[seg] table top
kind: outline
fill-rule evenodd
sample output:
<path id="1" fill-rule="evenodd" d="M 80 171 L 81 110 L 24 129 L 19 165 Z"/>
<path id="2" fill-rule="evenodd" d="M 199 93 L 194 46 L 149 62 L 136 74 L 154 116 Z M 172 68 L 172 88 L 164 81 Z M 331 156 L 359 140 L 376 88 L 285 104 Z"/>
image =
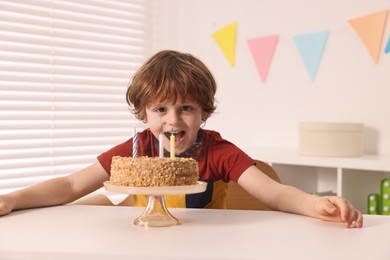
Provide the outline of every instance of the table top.
<path id="1" fill-rule="evenodd" d="M 180 225 L 169 227 L 145 228 L 133 225 L 133 220 L 143 213 L 144 209 L 135 207 L 67 205 L 63 206 L 17 211 L 0 218 L 0 259 L 126 259 L 287 259 L 377 259 L 389 259 L 390 217 L 382 216 L 364 215 L 365 222 L 363 229 L 347 229 L 340 223 L 333 223 L 298 215 L 271 211 L 218 210 L 200 209 L 170 209 L 171 214 L 180 220 Z"/>

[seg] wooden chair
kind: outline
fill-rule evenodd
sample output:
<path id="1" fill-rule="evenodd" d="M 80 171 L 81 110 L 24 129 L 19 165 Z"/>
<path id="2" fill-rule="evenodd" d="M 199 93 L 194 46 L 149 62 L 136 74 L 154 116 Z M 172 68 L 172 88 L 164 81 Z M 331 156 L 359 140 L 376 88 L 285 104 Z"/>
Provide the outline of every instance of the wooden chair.
<path id="1" fill-rule="evenodd" d="M 226 198 L 227 209 L 253 210 L 271 210 L 270 208 L 256 199 L 242 188 L 234 181 L 230 181 L 228 185 L 227 197 Z M 276 181 L 280 183 L 281 182 L 279 177 L 275 170 L 268 164 L 264 162 L 256 160 L 256 165 L 258 169 Z"/>

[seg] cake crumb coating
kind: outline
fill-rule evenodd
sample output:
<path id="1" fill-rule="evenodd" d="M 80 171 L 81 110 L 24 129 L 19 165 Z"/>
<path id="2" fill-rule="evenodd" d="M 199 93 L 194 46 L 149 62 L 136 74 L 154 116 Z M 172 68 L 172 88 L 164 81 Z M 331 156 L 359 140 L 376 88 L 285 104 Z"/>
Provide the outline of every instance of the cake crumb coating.
<path id="1" fill-rule="evenodd" d="M 148 157 L 144 156 L 135 158 L 129 157 L 114 156 L 112 159 L 111 170 L 110 183 L 115 185 L 137 187 L 152 187 L 175 186 L 192 185 L 196 184 L 199 178 L 199 169 L 198 162 L 191 158 L 168 158 Z"/>

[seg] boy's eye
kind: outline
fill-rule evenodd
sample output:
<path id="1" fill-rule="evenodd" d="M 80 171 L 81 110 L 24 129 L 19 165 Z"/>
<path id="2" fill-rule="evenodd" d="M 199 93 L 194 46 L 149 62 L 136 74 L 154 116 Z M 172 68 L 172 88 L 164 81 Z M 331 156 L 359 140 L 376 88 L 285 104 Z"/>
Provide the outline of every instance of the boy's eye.
<path id="1" fill-rule="evenodd" d="M 192 110 L 192 107 L 188 106 L 183 106 L 182 109 L 182 111 L 188 111 Z"/>
<path id="2" fill-rule="evenodd" d="M 162 107 L 158 107 L 160 108 L 156 108 L 155 111 L 157 112 L 161 112 L 161 113 L 166 111 L 166 109 Z"/>

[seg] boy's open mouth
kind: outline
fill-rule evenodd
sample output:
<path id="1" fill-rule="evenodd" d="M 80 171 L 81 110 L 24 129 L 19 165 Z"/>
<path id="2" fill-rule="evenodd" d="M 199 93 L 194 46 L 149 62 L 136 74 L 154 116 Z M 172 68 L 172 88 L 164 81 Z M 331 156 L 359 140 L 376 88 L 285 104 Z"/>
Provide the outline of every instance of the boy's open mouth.
<path id="1" fill-rule="evenodd" d="M 179 131 L 177 132 L 173 132 L 173 134 L 175 137 L 176 142 L 180 141 L 184 136 L 185 135 L 185 131 Z M 164 132 L 164 135 L 169 139 L 172 133 L 170 132 Z"/>

